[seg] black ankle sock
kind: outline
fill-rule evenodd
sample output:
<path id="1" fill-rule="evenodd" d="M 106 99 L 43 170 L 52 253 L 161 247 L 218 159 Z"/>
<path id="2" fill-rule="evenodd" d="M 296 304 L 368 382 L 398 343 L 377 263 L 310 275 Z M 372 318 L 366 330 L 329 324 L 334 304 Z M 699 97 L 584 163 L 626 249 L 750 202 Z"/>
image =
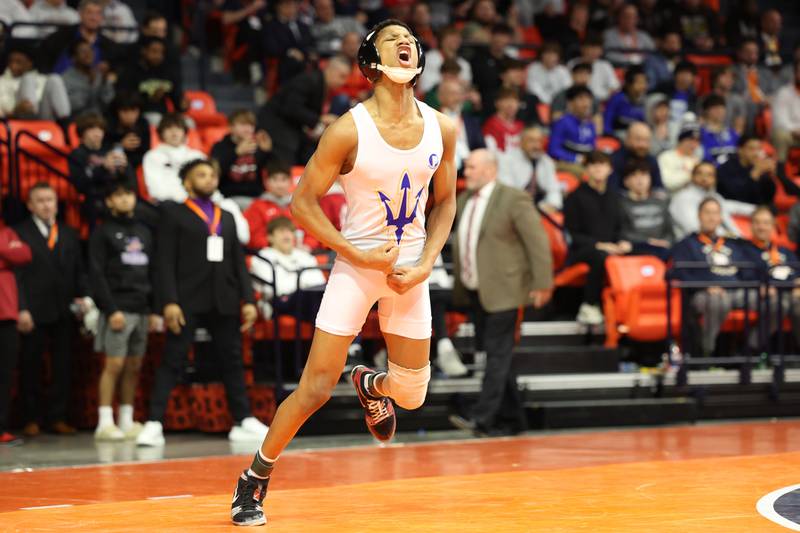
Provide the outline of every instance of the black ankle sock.
<path id="1" fill-rule="evenodd" d="M 376 372 L 366 376 L 365 382 L 365 389 L 368 395 L 373 399 L 379 399 L 384 396 L 377 392 L 376 386 L 376 379 L 381 375 L 385 375 L 385 372 Z"/>
<path id="2" fill-rule="evenodd" d="M 274 467 L 275 461 L 268 461 L 261 457 L 260 453 L 257 451 L 251 464 L 250 471 L 257 477 L 264 479 L 269 478 Z"/>

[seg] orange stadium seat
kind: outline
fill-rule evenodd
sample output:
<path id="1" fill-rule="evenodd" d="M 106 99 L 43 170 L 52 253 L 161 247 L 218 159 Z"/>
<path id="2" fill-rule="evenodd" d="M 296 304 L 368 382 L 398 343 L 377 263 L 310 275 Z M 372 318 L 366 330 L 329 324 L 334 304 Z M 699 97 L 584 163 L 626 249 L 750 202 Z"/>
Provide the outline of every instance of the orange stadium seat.
<path id="1" fill-rule="evenodd" d="M 613 137 L 607 136 L 601 136 L 596 139 L 596 147 L 598 150 L 608 154 L 615 152 L 622 146 L 619 140 Z"/>
<path id="2" fill-rule="evenodd" d="M 556 226 L 553 222 L 560 224 L 563 222 L 563 217 L 560 213 L 556 215 L 551 215 L 552 221 L 546 217 L 542 217 L 542 225 L 548 237 L 551 253 L 554 273 L 555 271 L 554 283 L 556 287 L 578 287 L 584 285 L 589 269 L 588 265 L 584 263 L 579 263 L 565 267 L 568 251 L 568 247 L 562 230 Z"/>
<path id="3" fill-rule="evenodd" d="M 606 322 L 606 347 L 616 347 L 622 334 L 636 341 L 657 341 L 665 338 L 667 329 L 665 263 L 655 256 L 625 256 L 621 257 L 610 257 L 605 261 L 609 286 L 603 291 L 603 305 Z M 677 335 L 680 329 L 680 295 L 677 289 L 673 291 L 672 320 L 673 334 Z"/>
<path id="4" fill-rule="evenodd" d="M 542 102 L 537 103 L 537 112 L 541 121 L 545 126 L 550 125 L 551 121 L 551 112 L 550 105 Z"/>
<path id="5" fill-rule="evenodd" d="M 227 117 L 223 114 L 217 111 L 215 99 L 208 92 L 195 90 L 185 91 L 184 95 L 188 102 L 188 109 L 185 114 L 193 119 L 198 129 L 211 126 L 222 126 L 227 125 Z"/>
<path id="6" fill-rule="evenodd" d="M 572 173 L 564 171 L 558 171 L 556 174 L 558 180 L 561 184 L 565 195 L 569 194 L 572 192 L 580 185 L 581 181 L 576 177 Z"/>

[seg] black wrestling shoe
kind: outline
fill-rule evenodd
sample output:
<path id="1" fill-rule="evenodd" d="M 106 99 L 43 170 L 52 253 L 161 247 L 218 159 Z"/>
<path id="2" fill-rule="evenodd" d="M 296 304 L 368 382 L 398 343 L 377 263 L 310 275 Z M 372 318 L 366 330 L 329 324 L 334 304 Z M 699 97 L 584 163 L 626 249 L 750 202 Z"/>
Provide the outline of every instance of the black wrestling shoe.
<path id="1" fill-rule="evenodd" d="M 396 417 L 393 404 L 388 397 L 375 397 L 368 393 L 368 383 L 379 373 L 362 365 L 357 365 L 351 372 L 351 378 L 361 404 L 365 412 L 365 420 L 368 430 L 378 441 L 385 442 L 391 440 L 395 433 L 396 427 Z"/>
<path id="2" fill-rule="evenodd" d="M 239 526 L 256 526 L 266 524 L 266 518 L 262 507 L 262 503 L 267 492 L 269 478 L 263 479 L 248 475 L 247 470 L 244 470 L 239 478 L 232 502 L 231 517 L 233 524 Z"/>

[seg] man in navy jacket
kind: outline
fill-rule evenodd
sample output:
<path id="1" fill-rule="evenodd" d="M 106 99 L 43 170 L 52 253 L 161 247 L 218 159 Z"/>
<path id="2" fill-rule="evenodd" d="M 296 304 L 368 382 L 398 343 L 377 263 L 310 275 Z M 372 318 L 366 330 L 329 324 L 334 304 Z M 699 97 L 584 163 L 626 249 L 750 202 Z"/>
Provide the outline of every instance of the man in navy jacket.
<path id="1" fill-rule="evenodd" d="M 760 206 L 753 212 L 751 220 L 753 237 L 745 247 L 745 252 L 749 261 L 757 265 L 760 269 L 761 279 L 767 279 L 769 283 L 779 283 L 792 282 L 795 288 L 781 290 L 773 286 L 769 288 L 768 293 L 770 316 L 769 332 L 773 333 L 778 330 L 778 301 L 782 308 L 781 317 L 791 316 L 792 328 L 796 341 L 800 342 L 800 273 L 798 269 L 800 260 L 793 251 L 776 243 L 774 239 L 776 228 L 774 215 L 768 206 Z"/>
<path id="2" fill-rule="evenodd" d="M 702 282 L 708 283 L 706 288 L 689 290 L 691 306 L 696 321 L 702 318 L 701 346 L 703 355 L 710 355 L 714 350 L 717 336 L 728 314 L 732 309 L 745 307 L 745 289 L 727 289 L 715 284 L 722 282 L 741 282 L 752 278 L 752 272 L 745 272 L 734 264 L 748 261 L 743 244 L 734 240 L 728 240 L 718 234 L 722 223 L 722 209 L 717 199 L 709 197 L 703 200 L 698 209 L 700 224 L 700 232 L 692 233 L 674 246 L 672 252 L 673 261 L 678 268 L 674 268 L 674 278 L 681 281 Z M 681 262 L 703 262 L 708 264 L 708 268 L 679 268 Z M 750 309 L 755 309 L 755 296 L 750 289 Z M 751 335 L 751 342 L 755 340 L 755 335 Z"/>

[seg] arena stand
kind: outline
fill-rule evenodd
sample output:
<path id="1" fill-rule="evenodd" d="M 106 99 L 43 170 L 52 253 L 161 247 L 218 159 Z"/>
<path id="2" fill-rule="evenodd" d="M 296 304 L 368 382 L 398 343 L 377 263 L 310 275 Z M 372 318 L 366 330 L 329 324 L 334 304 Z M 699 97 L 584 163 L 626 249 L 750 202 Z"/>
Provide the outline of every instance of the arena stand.
<path id="1" fill-rule="evenodd" d="M 635 353 L 649 352 L 652 366 L 660 365 L 661 355 L 676 352 L 671 340 L 680 338 L 682 323 L 681 289 L 669 280 L 669 266 L 648 256 L 611 258 L 608 262 L 608 283 L 603 295 L 605 328 L 586 328 L 563 318 L 585 278 L 586 265 L 564 266 L 570 236 L 564 231 L 561 213 L 543 215 L 543 225 L 550 241 L 557 291 L 554 305 L 543 314 L 524 309 L 517 362 L 523 371 L 519 385 L 525 389 L 532 419 L 543 428 L 569 424 L 624 423 L 627 415 L 634 421 L 644 407 L 631 399 L 651 399 L 664 420 L 697 417 L 696 402 L 689 411 L 676 408 L 673 399 L 678 396 L 696 399 L 695 392 L 680 381 L 691 367 L 688 358 L 670 361 L 678 372 L 619 373 L 620 363 L 635 360 Z M 79 229 L 82 237 L 88 237 L 89 228 L 81 213 L 82 197 L 71 183 L 68 171 L 69 149 L 77 145 L 74 124 L 65 129 L 55 122 L 4 120 L 0 122 L 0 186 L 3 218 L 12 223 L 24 215 L 24 202 L 30 186 L 43 179 L 57 189 L 65 222 Z M 261 320 L 242 339 L 248 391 L 259 419 L 270 421 L 276 404 L 296 382 L 314 326 L 284 315 Z M 231 427 L 221 385 L 213 382 L 214 370 L 203 363 L 203 339 L 198 340 L 183 383 L 173 393 L 165 422 L 166 429 L 195 429 L 218 432 Z M 201 66 L 192 89 L 185 92 L 189 104 L 186 114 L 195 123 L 189 134 L 189 145 L 209 154 L 212 145 L 229 131 L 215 96 L 226 75 L 207 70 L 209 61 L 186 58 L 189 74 Z M 770 383 L 771 393 L 777 400 L 788 376 L 796 381 L 780 337 L 775 348 L 767 348 L 772 369 L 752 353 L 732 362 L 731 371 L 715 377 L 695 372 L 693 385 L 722 384 L 731 386 L 719 392 L 720 397 L 729 399 L 754 384 Z M 97 414 L 96 387 L 102 361 L 85 337 L 79 340 L 72 419 L 82 428 L 94 427 Z M 475 378 L 450 380 L 435 379 L 431 387 L 431 409 L 424 414 L 402 414 L 412 421 L 408 429 L 440 427 L 452 394 L 475 395 L 479 381 Z M 163 343 L 163 334 L 153 334 L 136 400 L 137 419 L 144 418 L 147 397 Z M 698 68 L 697 95 L 708 93 L 712 69 L 732 63 L 730 53 L 686 54 Z M 335 431 L 357 426 L 349 411 L 335 397 L 312 430 Z M 468 363 L 474 367 L 471 325 L 463 312 L 454 310 L 448 314 L 448 325 Z M 598 420 L 589 416 L 559 420 L 565 398 L 588 410 L 600 398 L 612 403 Z M 520 57 L 533 61 L 543 40 L 537 27 L 521 28 Z M 780 225 L 779 240 L 786 245 L 786 214 L 796 201 L 776 179 L 778 191 L 775 200 Z M 758 326 L 758 317 L 742 311 L 733 311 L 722 330 L 737 333 L 746 326 Z M 226 68 L 245 52 L 234 46 L 235 35 L 229 26 L 221 30 Z M 800 185 L 800 150 L 793 151 L 785 165 L 786 176 Z M 363 338 L 381 343 L 374 310 L 366 323 Z M 737 403 L 706 410 L 703 416 L 720 417 L 737 413 Z M 620 147 L 617 138 L 600 136 L 596 147 L 611 153 Z M 757 126 L 762 137 L 769 139 L 770 115 L 767 109 L 758 117 Z M 578 186 L 580 181 L 570 174 L 558 174 L 566 194 Z M 277 80 L 268 74 L 264 82 L 268 94 L 275 91 Z M 321 268 L 330 269 L 328 254 L 318 254 Z M 539 113 L 548 122 L 550 109 L 543 103 Z M 296 165 L 291 173 L 298 180 L 304 169 Z M 149 198 L 140 178 L 140 197 Z M 746 234 L 746 220 L 736 219 Z M 624 65 L 617 65 L 618 76 L 624 72 Z M 770 412 L 782 412 L 780 403 Z M 344 389 L 336 392 L 346 398 Z M 220 17 L 212 15 L 211 24 Z"/>

